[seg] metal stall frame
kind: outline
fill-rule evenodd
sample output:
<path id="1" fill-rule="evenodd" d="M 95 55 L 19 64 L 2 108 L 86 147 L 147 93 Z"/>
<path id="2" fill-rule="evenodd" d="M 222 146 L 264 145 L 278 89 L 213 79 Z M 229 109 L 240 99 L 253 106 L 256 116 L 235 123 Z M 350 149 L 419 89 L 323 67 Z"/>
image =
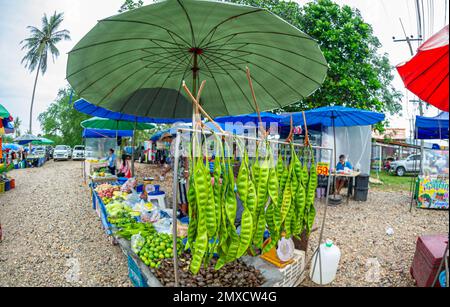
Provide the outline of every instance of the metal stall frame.
<path id="1" fill-rule="evenodd" d="M 179 128 L 176 133 L 174 159 L 173 179 L 172 214 L 172 224 L 173 246 L 173 251 L 174 273 L 175 281 L 174 286 L 179 287 L 178 262 L 177 239 L 177 208 L 178 186 L 178 170 L 180 154 L 181 135 L 183 132 L 192 133 L 201 133 L 207 135 L 212 135 L 214 134 L 219 136 L 230 137 L 230 136 L 245 140 L 249 140 L 259 142 L 266 141 L 273 144 L 282 145 L 293 145 L 294 147 L 303 148 L 309 147 L 302 144 L 285 142 L 276 140 L 267 140 L 260 138 L 247 136 L 235 135 L 217 132 L 212 132 L 208 130 L 201 130 L 186 128 Z M 314 263 L 312 274 L 314 274 L 318 257 L 320 270 L 320 280 L 322 285 L 322 271 L 320 247 L 323 237 L 324 228 L 326 219 L 327 210 L 329 203 L 331 176 L 329 175 L 327 186 L 324 213 L 317 247 L 309 260 L 305 262 L 305 268 L 300 276 L 302 276 L 306 268 L 306 264 L 311 261 L 315 254 L 319 252 L 319 255 Z M 334 151 L 332 148 L 320 146 L 310 146 L 314 150 L 326 150 L 331 152 L 330 157 L 333 157 Z"/>

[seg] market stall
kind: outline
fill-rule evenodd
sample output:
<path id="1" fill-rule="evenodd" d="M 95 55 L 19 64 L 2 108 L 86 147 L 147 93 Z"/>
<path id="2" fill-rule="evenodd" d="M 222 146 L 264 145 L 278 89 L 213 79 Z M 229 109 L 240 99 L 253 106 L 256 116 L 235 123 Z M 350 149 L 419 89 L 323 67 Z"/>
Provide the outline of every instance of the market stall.
<path id="1" fill-rule="evenodd" d="M 117 138 L 128 137 L 132 136 L 132 131 L 118 131 L 94 129 L 84 129 L 82 136 L 85 146 L 85 156 L 86 158 L 83 162 L 83 175 L 85 183 L 88 178 L 95 181 L 113 181 L 117 180 L 117 177 L 111 175 L 107 169 L 107 158 L 109 149 L 113 149 L 117 152 L 119 151 L 119 147 L 117 143 Z"/>
<path id="2" fill-rule="evenodd" d="M 14 144 L 3 144 L 2 139 L 3 135 L 13 133 L 14 130 L 11 125 L 13 119 L 8 111 L 0 103 L 0 194 L 6 192 L 15 187 L 15 180 L 7 174 L 14 168 L 14 163 L 11 155 L 9 154 L 12 150 Z M 1 229 L 1 220 L 0 222 L 0 231 Z"/>

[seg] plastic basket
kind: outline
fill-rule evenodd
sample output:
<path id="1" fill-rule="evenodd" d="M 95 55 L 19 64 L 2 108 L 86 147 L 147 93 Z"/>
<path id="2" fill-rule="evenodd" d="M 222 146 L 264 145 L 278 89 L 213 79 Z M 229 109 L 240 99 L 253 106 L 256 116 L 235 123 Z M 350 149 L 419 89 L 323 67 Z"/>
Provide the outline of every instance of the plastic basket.
<path id="1" fill-rule="evenodd" d="M 295 250 L 294 255 L 293 262 L 285 267 L 283 268 L 279 268 L 278 270 L 283 276 L 282 280 L 274 285 L 274 287 L 295 287 L 299 285 L 303 280 L 305 275 L 304 271 L 305 265 L 305 252 L 300 250 Z"/>
<path id="2" fill-rule="evenodd" d="M 15 179 L 10 179 L 10 188 L 13 189 L 15 188 Z"/>
<path id="3" fill-rule="evenodd" d="M 137 264 L 134 260 L 129 254 L 128 257 L 128 271 L 130 280 L 135 288 L 136 287 L 144 288 L 148 287 L 147 281 L 141 272 Z"/>
<path id="4" fill-rule="evenodd" d="M 0 180 L 0 193 L 4 193 L 5 191 L 4 190 L 5 186 L 4 182 Z"/>

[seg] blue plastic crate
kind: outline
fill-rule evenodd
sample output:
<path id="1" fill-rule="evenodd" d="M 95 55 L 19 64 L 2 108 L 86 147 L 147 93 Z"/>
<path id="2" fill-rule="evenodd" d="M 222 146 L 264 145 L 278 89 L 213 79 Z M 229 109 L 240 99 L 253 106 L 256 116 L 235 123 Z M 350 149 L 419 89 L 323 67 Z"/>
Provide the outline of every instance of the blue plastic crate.
<path id="1" fill-rule="evenodd" d="M 144 288 L 148 287 L 147 281 L 140 270 L 139 267 L 132 257 L 128 254 L 128 269 L 130 281 L 131 281 L 134 287 L 137 287 Z"/>

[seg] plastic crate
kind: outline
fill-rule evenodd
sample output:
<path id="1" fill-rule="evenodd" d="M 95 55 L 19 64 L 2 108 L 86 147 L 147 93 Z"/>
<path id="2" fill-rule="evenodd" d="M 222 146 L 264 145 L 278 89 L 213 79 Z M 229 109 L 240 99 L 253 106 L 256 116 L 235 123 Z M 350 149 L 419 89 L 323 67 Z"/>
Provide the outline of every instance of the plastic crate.
<path id="1" fill-rule="evenodd" d="M 10 179 L 10 185 L 11 189 L 14 189 L 15 187 L 15 179 Z"/>
<path id="2" fill-rule="evenodd" d="M 134 259 L 129 254 L 128 257 L 128 271 L 130 280 L 135 288 L 136 287 L 144 288 L 148 287 L 147 280 L 146 280 Z"/>
<path id="3" fill-rule="evenodd" d="M 274 287 L 295 287 L 299 285 L 303 281 L 305 274 L 304 270 L 305 268 L 305 252 L 300 250 L 294 250 L 294 262 L 290 264 L 283 268 L 277 269 L 283 276 L 282 280 L 274 285 Z"/>
<path id="4" fill-rule="evenodd" d="M 0 193 L 4 193 L 5 191 L 4 190 L 5 186 L 4 182 L 0 180 Z"/>

